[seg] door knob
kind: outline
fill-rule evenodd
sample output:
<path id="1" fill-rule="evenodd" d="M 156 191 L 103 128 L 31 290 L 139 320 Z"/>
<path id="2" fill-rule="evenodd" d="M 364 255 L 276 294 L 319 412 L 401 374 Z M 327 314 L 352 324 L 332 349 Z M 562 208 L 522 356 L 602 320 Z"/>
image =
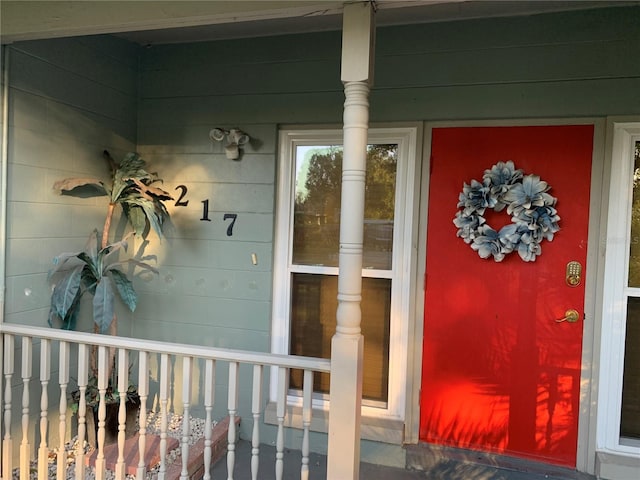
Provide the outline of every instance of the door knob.
<path id="1" fill-rule="evenodd" d="M 556 319 L 557 324 L 558 323 L 567 322 L 571 323 L 575 323 L 577 322 L 579 318 L 579 314 L 577 310 L 573 309 L 567 309 L 564 317 L 560 319 Z"/>

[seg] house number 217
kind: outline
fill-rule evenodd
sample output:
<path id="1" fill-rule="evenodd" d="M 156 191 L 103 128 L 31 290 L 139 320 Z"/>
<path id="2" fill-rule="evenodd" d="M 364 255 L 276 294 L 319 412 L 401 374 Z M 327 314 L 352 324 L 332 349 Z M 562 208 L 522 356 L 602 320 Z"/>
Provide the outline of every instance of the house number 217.
<path id="1" fill-rule="evenodd" d="M 175 207 L 186 207 L 190 201 L 185 199 L 188 189 L 185 185 L 178 185 L 174 190 L 180 190 L 180 194 L 178 198 L 175 203 Z M 234 213 L 225 213 L 223 216 L 223 221 L 231 220 L 227 227 L 226 236 L 233 236 L 233 229 L 238 215 Z M 200 201 L 203 205 L 202 216 L 199 221 L 206 221 L 210 222 L 213 221 L 209 217 L 209 199 Z"/>

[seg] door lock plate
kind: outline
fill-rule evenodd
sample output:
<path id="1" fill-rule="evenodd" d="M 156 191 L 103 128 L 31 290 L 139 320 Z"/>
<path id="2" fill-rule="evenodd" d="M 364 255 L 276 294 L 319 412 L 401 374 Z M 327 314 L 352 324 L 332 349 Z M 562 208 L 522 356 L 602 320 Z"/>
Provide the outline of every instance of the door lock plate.
<path id="1" fill-rule="evenodd" d="M 572 287 L 576 287 L 581 284 L 582 272 L 582 266 L 579 262 L 575 261 L 570 261 L 566 267 L 566 282 L 568 286 Z"/>

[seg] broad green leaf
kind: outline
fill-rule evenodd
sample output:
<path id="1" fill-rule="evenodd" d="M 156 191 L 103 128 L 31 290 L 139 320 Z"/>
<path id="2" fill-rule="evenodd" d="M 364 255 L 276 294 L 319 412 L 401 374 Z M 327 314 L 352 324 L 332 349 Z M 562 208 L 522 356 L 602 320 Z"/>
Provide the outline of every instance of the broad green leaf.
<path id="1" fill-rule="evenodd" d="M 119 168 L 122 172 L 127 173 L 132 173 L 136 171 L 145 167 L 146 163 L 140 156 L 140 155 L 134 152 L 128 152 L 120 163 Z"/>
<path id="2" fill-rule="evenodd" d="M 151 227 L 155 231 L 159 238 L 162 238 L 162 218 L 157 215 L 153 202 L 144 202 L 141 206 L 143 209 L 149 222 Z"/>
<path id="3" fill-rule="evenodd" d="M 152 187 L 151 184 L 160 181 L 158 178 L 149 183 L 146 187 L 147 192 L 157 198 L 156 199 L 164 201 L 165 200 L 174 200 L 170 193 L 167 192 L 160 188 L 156 187 Z"/>
<path id="4" fill-rule="evenodd" d="M 52 262 L 54 266 L 53 268 L 49 270 L 48 275 L 48 279 L 50 280 L 54 274 L 61 270 L 65 266 L 66 266 L 68 261 L 73 258 L 77 257 L 79 253 L 75 252 L 76 253 L 63 253 L 53 258 Z"/>
<path id="5" fill-rule="evenodd" d="M 156 233 L 161 239 L 162 235 L 162 219 L 159 219 L 155 210 L 154 202 L 142 197 L 136 198 L 128 198 L 127 203 L 131 205 L 135 205 L 141 208 L 143 211 L 147 221 L 148 221 L 150 226 Z"/>
<path id="6" fill-rule="evenodd" d="M 76 300 L 76 298 L 80 293 L 80 284 L 83 266 L 84 265 L 80 265 L 75 268 L 67 272 L 59 281 L 55 286 L 52 295 L 51 302 L 56 314 L 63 319 L 67 316 L 69 310 Z"/>
<path id="7" fill-rule="evenodd" d="M 56 313 L 55 311 L 55 307 L 51 304 L 49 313 L 48 318 L 48 325 L 51 327 L 55 326 L 54 325 L 54 320 L 58 318 L 59 318 Z"/>
<path id="8" fill-rule="evenodd" d="M 92 258 L 83 251 L 76 256 L 85 263 L 91 274 L 97 281 L 101 276 L 101 271 L 100 273 L 98 258 L 94 259 Z"/>
<path id="9" fill-rule="evenodd" d="M 122 300 L 129 308 L 131 312 L 135 311 L 137 304 L 137 295 L 133 287 L 133 284 L 122 271 L 114 268 L 109 271 L 110 276 L 113 281 Z"/>
<path id="10" fill-rule="evenodd" d="M 96 286 L 98 282 L 98 278 L 95 275 L 95 271 L 89 265 L 85 265 L 82 271 L 82 287 L 92 295 L 94 295 Z"/>
<path id="11" fill-rule="evenodd" d="M 147 225 L 147 220 L 144 211 L 141 207 L 135 205 L 131 205 L 127 203 L 123 203 L 123 209 L 136 234 L 143 238 Z"/>
<path id="12" fill-rule="evenodd" d="M 140 179 L 132 178 L 131 179 L 135 184 L 137 186 L 140 193 L 143 197 L 148 199 L 152 201 L 156 198 L 163 200 L 171 200 L 173 199 L 169 193 L 157 187 L 154 187 L 149 184 L 148 185 L 139 180 Z"/>
<path id="13" fill-rule="evenodd" d="M 100 333 L 106 333 L 112 321 L 114 313 L 114 293 L 111 283 L 108 278 L 103 277 L 96 287 L 93 303 L 93 311 L 94 321 L 99 328 Z"/>
<path id="14" fill-rule="evenodd" d="M 64 330 L 75 330 L 76 328 L 77 321 L 79 310 L 78 306 L 81 295 L 79 295 L 78 300 L 69 310 L 66 317 L 62 319 L 58 316 L 52 304 L 48 318 L 48 324 L 50 327 L 54 327 L 54 324 L 59 320 L 61 321 L 60 328 Z"/>
<path id="15" fill-rule="evenodd" d="M 103 182 L 96 178 L 68 178 L 55 182 L 53 188 L 63 194 L 86 198 L 98 196 L 104 196 L 108 194 Z"/>
<path id="16" fill-rule="evenodd" d="M 113 184 L 113 188 L 111 196 L 111 203 L 120 203 L 122 200 L 123 193 L 133 182 L 129 182 L 119 174 L 118 170 L 114 176 Z"/>
<path id="17" fill-rule="evenodd" d="M 79 308 L 80 299 L 82 295 L 82 293 L 76 297 L 76 300 L 69 310 L 66 317 L 62 321 L 61 328 L 65 330 L 76 330 L 77 321 L 80 309 Z"/>

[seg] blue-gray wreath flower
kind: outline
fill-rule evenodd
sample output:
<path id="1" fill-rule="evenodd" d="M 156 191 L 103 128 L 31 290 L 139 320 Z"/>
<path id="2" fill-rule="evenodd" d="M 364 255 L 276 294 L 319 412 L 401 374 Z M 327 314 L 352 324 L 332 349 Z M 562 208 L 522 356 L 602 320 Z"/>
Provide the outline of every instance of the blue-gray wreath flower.
<path id="1" fill-rule="evenodd" d="M 492 257 L 496 262 L 500 262 L 510 253 L 517 251 L 523 261 L 534 261 L 541 253 L 541 242 L 545 239 L 551 242 L 560 228 L 558 224 L 560 218 L 555 207 L 557 199 L 548 193 L 550 186 L 537 175 L 524 175 L 523 171 L 516 168 L 512 161 L 498 163 L 485 171 L 481 183 L 474 179 L 468 184 L 464 183 L 457 205 L 459 209 L 453 221 L 454 225 L 458 227 L 457 236 L 461 238 L 484 259 Z M 497 231 L 487 224 L 484 215 L 486 208 L 501 212 L 505 207 L 513 222 Z"/>
<path id="2" fill-rule="evenodd" d="M 495 199 L 496 206 L 493 208 L 497 211 L 501 211 L 507 204 L 504 199 L 504 197 L 514 184 L 521 180 L 523 176 L 522 170 L 516 169 L 512 160 L 505 162 L 499 162 L 490 169 L 484 171 L 483 182 L 487 182 L 490 186 L 490 193 Z"/>

